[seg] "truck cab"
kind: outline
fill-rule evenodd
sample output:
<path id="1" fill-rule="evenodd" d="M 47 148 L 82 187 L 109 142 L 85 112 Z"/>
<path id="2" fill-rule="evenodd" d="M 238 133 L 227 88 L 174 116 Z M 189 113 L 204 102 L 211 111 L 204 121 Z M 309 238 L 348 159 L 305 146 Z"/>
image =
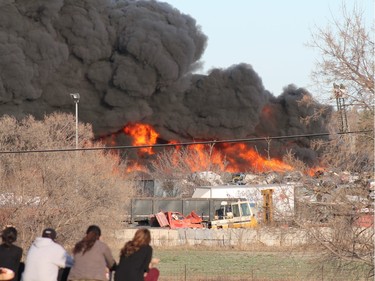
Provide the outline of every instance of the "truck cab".
<path id="1" fill-rule="evenodd" d="M 225 201 L 221 202 L 220 208 L 216 211 L 214 219 L 209 222 L 208 225 L 209 228 L 217 229 L 220 228 L 249 228 L 257 226 L 257 221 L 255 216 L 250 205 L 249 201 L 245 200 L 238 200 L 237 202 L 233 202 L 229 203 Z"/>

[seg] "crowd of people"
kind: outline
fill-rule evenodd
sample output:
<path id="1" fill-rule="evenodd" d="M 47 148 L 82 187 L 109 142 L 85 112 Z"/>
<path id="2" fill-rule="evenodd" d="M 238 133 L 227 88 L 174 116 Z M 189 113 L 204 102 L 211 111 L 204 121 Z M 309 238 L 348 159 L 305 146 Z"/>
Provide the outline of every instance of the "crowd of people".
<path id="1" fill-rule="evenodd" d="M 120 252 L 119 258 L 119 262 L 117 263 L 108 245 L 101 240 L 101 229 L 96 225 L 90 225 L 87 229 L 86 233 L 83 239 L 76 243 L 70 255 L 62 246 L 56 242 L 57 236 L 55 229 L 51 228 L 47 228 L 43 230 L 41 237 L 37 237 L 33 242 L 26 255 L 25 261 L 21 262 L 23 253 L 23 249 L 15 245 L 17 238 L 17 231 L 15 227 L 11 226 L 6 227 L 1 233 L 2 243 L 0 246 L 0 280 L 19 281 L 88 281 L 96 280 L 101 281 L 157 281 L 159 276 L 159 271 L 155 266 L 160 260 L 153 258 L 153 250 L 151 246 L 151 235 L 149 230 L 145 228 L 139 229 L 135 232 L 133 239 L 125 243 Z"/>

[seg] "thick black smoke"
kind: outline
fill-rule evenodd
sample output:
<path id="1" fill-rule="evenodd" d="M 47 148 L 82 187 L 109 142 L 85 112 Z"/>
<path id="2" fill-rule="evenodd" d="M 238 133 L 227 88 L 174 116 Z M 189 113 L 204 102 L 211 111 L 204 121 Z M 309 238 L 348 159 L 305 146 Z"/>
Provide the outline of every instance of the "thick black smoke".
<path id="1" fill-rule="evenodd" d="M 178 11 L 168 4 L 154 1 L 108 0 L 0 0 L 0 115 L 8 114 L 21 118 L 30 114 L 38 118 L 55 111 L 74 112 L 74 106 L 68 93 L 80 92 L 81 98 L 79 109 L 80 121 L 91 123 L 97 137 L 120 131 L 128 122 L 141 122 L 153 125 L 164 140 L 220 139 L 297 134 L 325 131 L 322 122 L 325 116 L 306 127 L 300 123 L 300 118 L 308 115 L 315 108 L 298 106 L 298 101 L 309 93 L 291 86 L 279 97 L 275 97 L 265 89 L 260 78 L 250 65 L 242 64 L 225 69 L 215 69 L 208 76 L 192 74 L 201 64 L 200 59 L 204 51 L 207 40 L 194 19 Z M 309 162 L 314 156 L 308 156 L 308 143 L 298 142 L 290 146 Z M 270 117 L 263 114 L 266 107 L 273 109 Z M 276 150 L 274 154 L 280 154 L 280 150 Z"/>

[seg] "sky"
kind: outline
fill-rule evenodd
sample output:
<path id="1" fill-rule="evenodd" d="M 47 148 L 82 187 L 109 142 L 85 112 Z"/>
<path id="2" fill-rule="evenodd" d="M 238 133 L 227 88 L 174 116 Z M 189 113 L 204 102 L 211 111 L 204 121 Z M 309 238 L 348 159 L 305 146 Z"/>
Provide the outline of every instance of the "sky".
<path id="1" fill-rule="evenodd" d="M 164 0 L 181 12 L 194 18 L 208 39 L 205 52 L 201 60 L 204 64 L 200 73 L 207 73 L 212 67 L 226 68 L 234 64 L 243 63 L 250 64 L 260 76 L 266 89 L 275 95 L 281 94 L 284 87 L 290 84 L 305 88 L 314 94 L 310 75 L 320 54 L 315 50 L 306 46 L 316 26 L 325 27 L 332 21 L 332 17 L 336 18 L 340 16 L 342 0 L 312 0 L 308 1 L 294 0 L 234 0 L 230 1 L 218 0 Z M 356 4 L 365 11 L 366 22 L 371 22 L 374 17 L 374 0 L 344 0 L 348 8 Z"/>

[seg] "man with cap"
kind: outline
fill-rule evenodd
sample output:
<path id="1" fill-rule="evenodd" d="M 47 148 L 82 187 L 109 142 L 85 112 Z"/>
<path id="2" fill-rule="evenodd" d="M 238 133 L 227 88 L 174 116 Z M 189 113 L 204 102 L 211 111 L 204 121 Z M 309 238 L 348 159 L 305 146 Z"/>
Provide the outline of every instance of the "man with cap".
<path id="1" fill-rule="evenodd" d="M 56 281 L 58 277 L 59 268 L 71 267 L 73 263 L 73 260 L 63 247 L 55 242 L 56 237 L 57 235 L 55 230 L 51 228 L 47 228 L 43 230 L 42 237 L 37 237 L 32 244 L 27 254 L 25 262 L 25 269 L 21 281 Z"/>

